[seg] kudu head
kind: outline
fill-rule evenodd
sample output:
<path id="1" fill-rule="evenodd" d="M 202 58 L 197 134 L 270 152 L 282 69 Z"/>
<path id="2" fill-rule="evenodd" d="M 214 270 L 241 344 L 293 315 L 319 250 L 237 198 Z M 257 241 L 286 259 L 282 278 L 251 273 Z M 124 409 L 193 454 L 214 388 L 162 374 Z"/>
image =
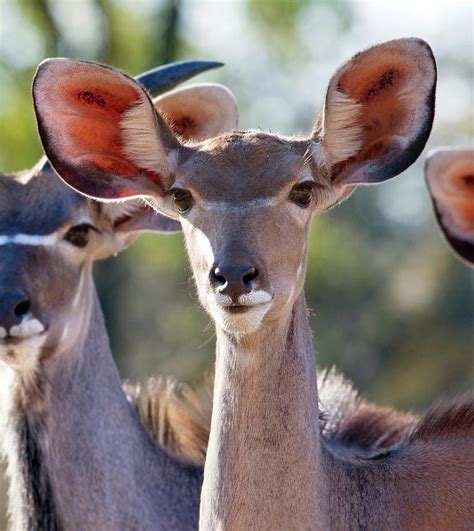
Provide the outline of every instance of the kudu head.
<path id="1" fill-rule="evenodd" d="M 425 164 L 425 177 L 429 192 L 431 196 L 436 217 L 450 247 L 469 265 L 474 266 L 474 149 L 437 148 L 429 153 Z"/>
<path id="2" fill-rule="evenodd" d="M 312 218 L 346 198 L 357 185 L 377 183 L 395 176 L 414 162 L 421 152 L 430 133 L 433 118 L 436 75 L 435 61 L 428 45 L 419 39 L 402 39 L 381 44 L 358 54 L 336 71 L 329 83 L 323 108 L 309 137 L 301 139 L 284 137 L 259 131 L 235 131 L 202 141 L 191 141 L 174 134 L 154 108 L 148 95 L 133 81 L 121 73 L 89 65 L 74 77 L 66 65 L 46 63 L 40 66 L 34 82 L 33 93 L 40 135 L 46 151 L 56 170 L 68 183 L 89 196 L 103 200 L 145 197 L 161 212 L 181 222 L 201 302 L 223 329 L 232 334 L 248 334 L 256 330 L 264 320 L 276 319 L 289 310 L 301 292 L 305 274 L 308 233 Z M 185 122 L 195 123 L 194 112 L 199 118 L 199 102 L 189 98 Z M 54 118 L 58 108 L 71 115 L 70 123 L 59 123 Z M 80 95 L 91 92 L 90 105 L 84 105 Z M 227 100 L 220 104 L 223 113 L 228 113 Z"/>
<path id="3" fill-rule="evenodd" d="M 48 161 L 44 157 L 37 166 L 31 170 L 10 176 L 0 174 L 0 360 L 16 370 L 26 379 L 31 378 L 42 361 L 58 356 L 73 346 L 85 330 L 93 296 L 91 271 L 93 261 L 118 253 L 143 232 L 177 232 L 181 225 L 174 220 L 156 213 L 140 199 L 125 203 L 99 203 L 79 194 L 57 177 Z M 206 127 L 214 123 L 213 133 L 221 132 L 227 128 L 225 117 L 217 116 L 211 100 L 215 97 L 234 99 L 228 90 L 218 85 L 195 85 L 155 98 L 155 104 L 172 122 L 176 116 L 176 108 L 184 94 L 201 101 L 201 113 L 206 115 Z M 55 119 L 72 119 L 66 108 Z M 194 133 L 206 134 L 196 123 Z"/>

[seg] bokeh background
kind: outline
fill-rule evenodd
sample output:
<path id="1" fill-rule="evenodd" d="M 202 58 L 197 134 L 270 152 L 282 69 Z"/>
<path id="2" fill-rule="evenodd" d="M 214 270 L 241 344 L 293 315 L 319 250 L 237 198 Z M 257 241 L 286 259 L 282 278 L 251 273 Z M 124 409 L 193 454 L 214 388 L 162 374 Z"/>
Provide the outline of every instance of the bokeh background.
<path id="1" fill-rule="evenodd" d="M 231 87 L 240 104 L 240 128 L 259 128 L 288 134 L 308 132 L 321 104 L 329 77 L 338 65 L 358 51 L 377 42 L 404 36 L 420 36 L 431 44 L 438 62 L 439 75 L 436 118 L 428 148 L 440 145 L 473 146 L 474 114 L 474 4 L 469 1 L 386 1 L 304 0 L 297 2 L 270 0 L 215 1 L 123 0 L 0 0 L 0 171 L 9 172 L 30 167 L 41 155 L 31 104 L 30 87 L 35 67 L 43 58 L 60 55 L 101 61 L 133 75 L 167 61 L 193 58 L 222 60 L 227 67 L 201 76 L 198 81 L 219 81 Z M 337 365 L 369 398 L 381 403 L 419 411 L 436 397 L 471 388 L 474 378 L 473 275 L 448 252 L 436 227 L 422 176 L 423 158 L 394 181 L 375 188 L 361 188 L 345 204 L 316 220 L 312 232 L 306 288 L 321 366 Z M 116 359 L 123 377 L 135 379 L 161 372 L 189 382 L 198 382 L 213 365 L 213 326 L 198 306 L 180 235 L 172 236 L 145 236 L 119 257 L 97 265 L 96 277 Z M 4 480 L 0 475 L 0 515 L 4 513 Z M 0 516 L 0 529 L 6 525 Z"/>

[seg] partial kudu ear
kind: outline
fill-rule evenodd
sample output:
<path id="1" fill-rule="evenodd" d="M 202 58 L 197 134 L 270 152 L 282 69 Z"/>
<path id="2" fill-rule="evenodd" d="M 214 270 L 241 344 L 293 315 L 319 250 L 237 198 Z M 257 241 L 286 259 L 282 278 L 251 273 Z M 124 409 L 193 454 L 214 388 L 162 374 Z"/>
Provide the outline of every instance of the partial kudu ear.
<path id="1" fill-rule="evenodd" d="M 323 109 L 317 121 L 312 137 L 314 142 L 313 155 L 315 162 L 326 166 L 330 171 L 333 183 L 340 186 L 381 182 L 395 176 L 411 165 L 421 153 L 430 134 L 434 113 L 436 77 L 436 64 L 430 47 L 421 39 L 409 38 L 382 43 L 358 54 L 340 68 L 330 81 Z"/>
<path id="2" fill-rule="evenodd" d="M 449 244 L 455 252 L 469 263 L 474 266 L 474 149 L 455 149 L 443 148 L 429 152 L 425 165 L 425 177 L 428 188 L 431 195 L 436 216 Z"/>
<path id="3" fill-rule="evenodd" d="M 143 199 L 131 199 L 126 201 L 100 203 L 95 201 L 91 201 L 98 217 L 97 222 L 102 234 L 101 245 L 94 250 L 93 260 L 100 260 L 116 254 L 123 250 L 145 232 L 174 233 L 181 231 L 181 223 L 158 213 L 144 203 Z"/>
<path id="4" fill-rule="evenodd" d="M 162 215 L 149 206 L 140 199 L 128 200 L 130 201 L 107 203 L 100 205 L 101 215 L 111 228 L 116 234 L 137 236 L 145 232 L 172 233 L 181 232 L 181 226 L 180 222 L 166 216 Z"/>
<path id="5" fill-rule="evenodd" d="M 153 100 L 155 107 L 171 127 L 175 133 L 185 140 L 203 140 L 237 128 L 238 118 L 237 102 L 231 91 L 221 84 L 198 84 L 176 90 Z"/>

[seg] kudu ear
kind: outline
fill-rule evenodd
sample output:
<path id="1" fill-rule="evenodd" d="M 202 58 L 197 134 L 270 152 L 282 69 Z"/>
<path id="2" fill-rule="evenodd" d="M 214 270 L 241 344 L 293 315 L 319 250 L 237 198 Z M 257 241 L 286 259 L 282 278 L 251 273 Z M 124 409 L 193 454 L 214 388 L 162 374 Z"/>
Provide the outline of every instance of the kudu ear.
<path id="1" fill-rule="evenodd" d="M 110 202 L 100 205 L 101 209 L 101 215 L 117 235 L 132 235 L 135 237 L 145 232 L 166 233 L 174 233 L 182 231 L 180 222 L 159 213 L 149 206 L 142 199 L 135 199 L 123 202 Z"/>
<path id="2" fill-rule="evenodd" d="M 67 59 L 50 59 L 40 64 L 33 83 L 33 97 L 39 132 L 45 152 L 58 174 L 75 189 L 94 198 L 106 200 L 155 195 L 163 195 L 169 185 L 180 144 L 163 119 L 155 110 L 147 93 L 136 81 L 114 69 L 97 64 Z"/>
<path id="3" fill-rule="evenodd" d="M 215 84 L 197 84 L 170 92 L 153 100 L 156 109 L 165 119 L 175 133 L 185 140 L 203 140 L 237 128 L 238 114 L 237 102 L 231 91 L 223 85 Z"/>
<path id="4" fill-rule="evenodd" d="M 103 259 L 121 252 L 145 232 L 162 233 L 175 233 L 181 231 L 181 226 L 179 222 L 158 213 L 144 203 L 143 199 L 132 199 L 128 201 L 99 203 L 94 202 L 94 206 L 97 208 L 99 221 L 103 236 L 103 243 L 94 256 L 95 260 Z"/>
<path id="5" fill-rule="evenodd" d="M 438 221 L 450 246 L 459 256 L 467 261 L 470 265 L 474 265 L 474 149 L 455 149 L 443 148 L 429 152 L 425 165 L 425 178 L 433 203 L 434 210 Z"/>
<path id="6" fill-rule="evenodd" d="M 418 157 L 423 149 L 431 131 L 434 113 L 436 77 L 436 65 L 430 46 L 420 39 L 409 38 L 382 43 L 358 54 L 340 68 L 330 80 L 323 109 L 317 121 L 312 136 L 314 142 L 313 157 L 316 163 L 324 165 L 329 169 L 334 186 L 377 183 L 395 176 L 411 165 Z"/>

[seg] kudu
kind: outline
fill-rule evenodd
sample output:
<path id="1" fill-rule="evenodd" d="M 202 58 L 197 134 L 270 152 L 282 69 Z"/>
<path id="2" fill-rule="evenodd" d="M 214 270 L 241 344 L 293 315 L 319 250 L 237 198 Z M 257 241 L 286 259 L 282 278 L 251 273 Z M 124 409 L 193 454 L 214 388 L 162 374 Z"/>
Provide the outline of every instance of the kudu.
<path id="1" fill-rule="evenodd" d="M 85 64 L 73 78 L 71 64 L 52 62 L 40 65 L 32 88 L 40 136 L 54 168 L 69 184 L 91 197 L 107 201 L 144 196 L 159 211 L 181 222 L 200 301 L 216 322 L 217 337 L 216 371 L 211 430 L 202 491 L 200 524 L 203 529 L 469 528 L 474 524 L 472 503 L 474 406 L 469 396 L 435 406 L 391 447 L 380 450 L 350 448 L 338 434 L 345 431 L 350 439 L 352 421 L 357 415 L 357 404 L 343 396 L 323 439 L 318 426 L 319 407 L 313 344 L 303 291 L 309 229 L 312 218 L 347 198 L 356 186 L 386 181 L 412 164 L 421 153 L 433 124 L 436 64 L 428 44 L 418 39 L 401 39 L 380 44 L 361 53 L 342 66 L 330 80 L 324 106 L 309 139 L 288 138 L 260 131 L 233 131 L 205 141 L 186 141 L 173 134 L 144 91 L 124 74 Z M 94 117 L 102 119 L 96 133 L 105 139 L 98 146 L 77 133 L 72 119 L 54 120 L 57 108 L 66 108 L 78 123 L 91 124 Z M 87 109 L 78 105 L 75 95 L 91 88 L 100 104 Z M 373 423 L 369 414 L 364 423 L 369 432 Z M 191 103 L 186 121 L 193 121 Z M 389 433 L 391 419 L 384 419 Z"/>
<path id="2" fill-rule="evenodd" d="M 126 397 L 111 352 L 92 277 L 92 262 L 118 252 L 144 231 L 175 231 L 179 224 L 167 217 L 158 215 L 140 201 L 134 204 L 102 205 L 79 194 L 62 182 L 44 159 L 36 168 L 13 176 L 0 176 L 0 447 L 7 462 L 10 485 L 10 516 L 13 529 L 197 529 L 203 468 L 168 455 L 170 449 L 180 456 L 186 456 L 188 443 L 193 458 L 196 440 L 200 440 L 202 427 L 186 416 L 186 406 L 171 388 L 162 385 L 161 399 L 153 396 L 153 404 L 159 403 L 162 417 L 149 419 L 164 428 L 163 441 L 169 443 L 165 449 L 155 444 Z M 213 134 L 226 129 L 235 119 L 215 106 L 215 101 L 234 100 L 229 90 L 217 85 L 195 85 L 155 99 L 155 105 L 172 120 L 184 95 L 192 94 L 200 100 L 202 117 L 206 116 L 204 128 L 194 121 L 192 134 L 201 135 L 214 123 Z M 161 82 L 171 76 L 171 83 L 202 70 L 200 62 L 171 65 L 160 71 Z M 93 92 L 80 95 L 83 105 L 96 105 Z M 136 398 L 139 404 L 147 400 L 143 395 Z M 146 76 L 140 79 L 149 86 L 150 79 Z"/>
<path id="3" fill-rule="evenodd" d="M 431 196 L 436 217 L 450 247 L 457 255 L 469 265 L 474 266 L 474 149 L 448 148 L 439 148 L 429 153 L 425 164 L 425 177 L 429 192 Z"/>

